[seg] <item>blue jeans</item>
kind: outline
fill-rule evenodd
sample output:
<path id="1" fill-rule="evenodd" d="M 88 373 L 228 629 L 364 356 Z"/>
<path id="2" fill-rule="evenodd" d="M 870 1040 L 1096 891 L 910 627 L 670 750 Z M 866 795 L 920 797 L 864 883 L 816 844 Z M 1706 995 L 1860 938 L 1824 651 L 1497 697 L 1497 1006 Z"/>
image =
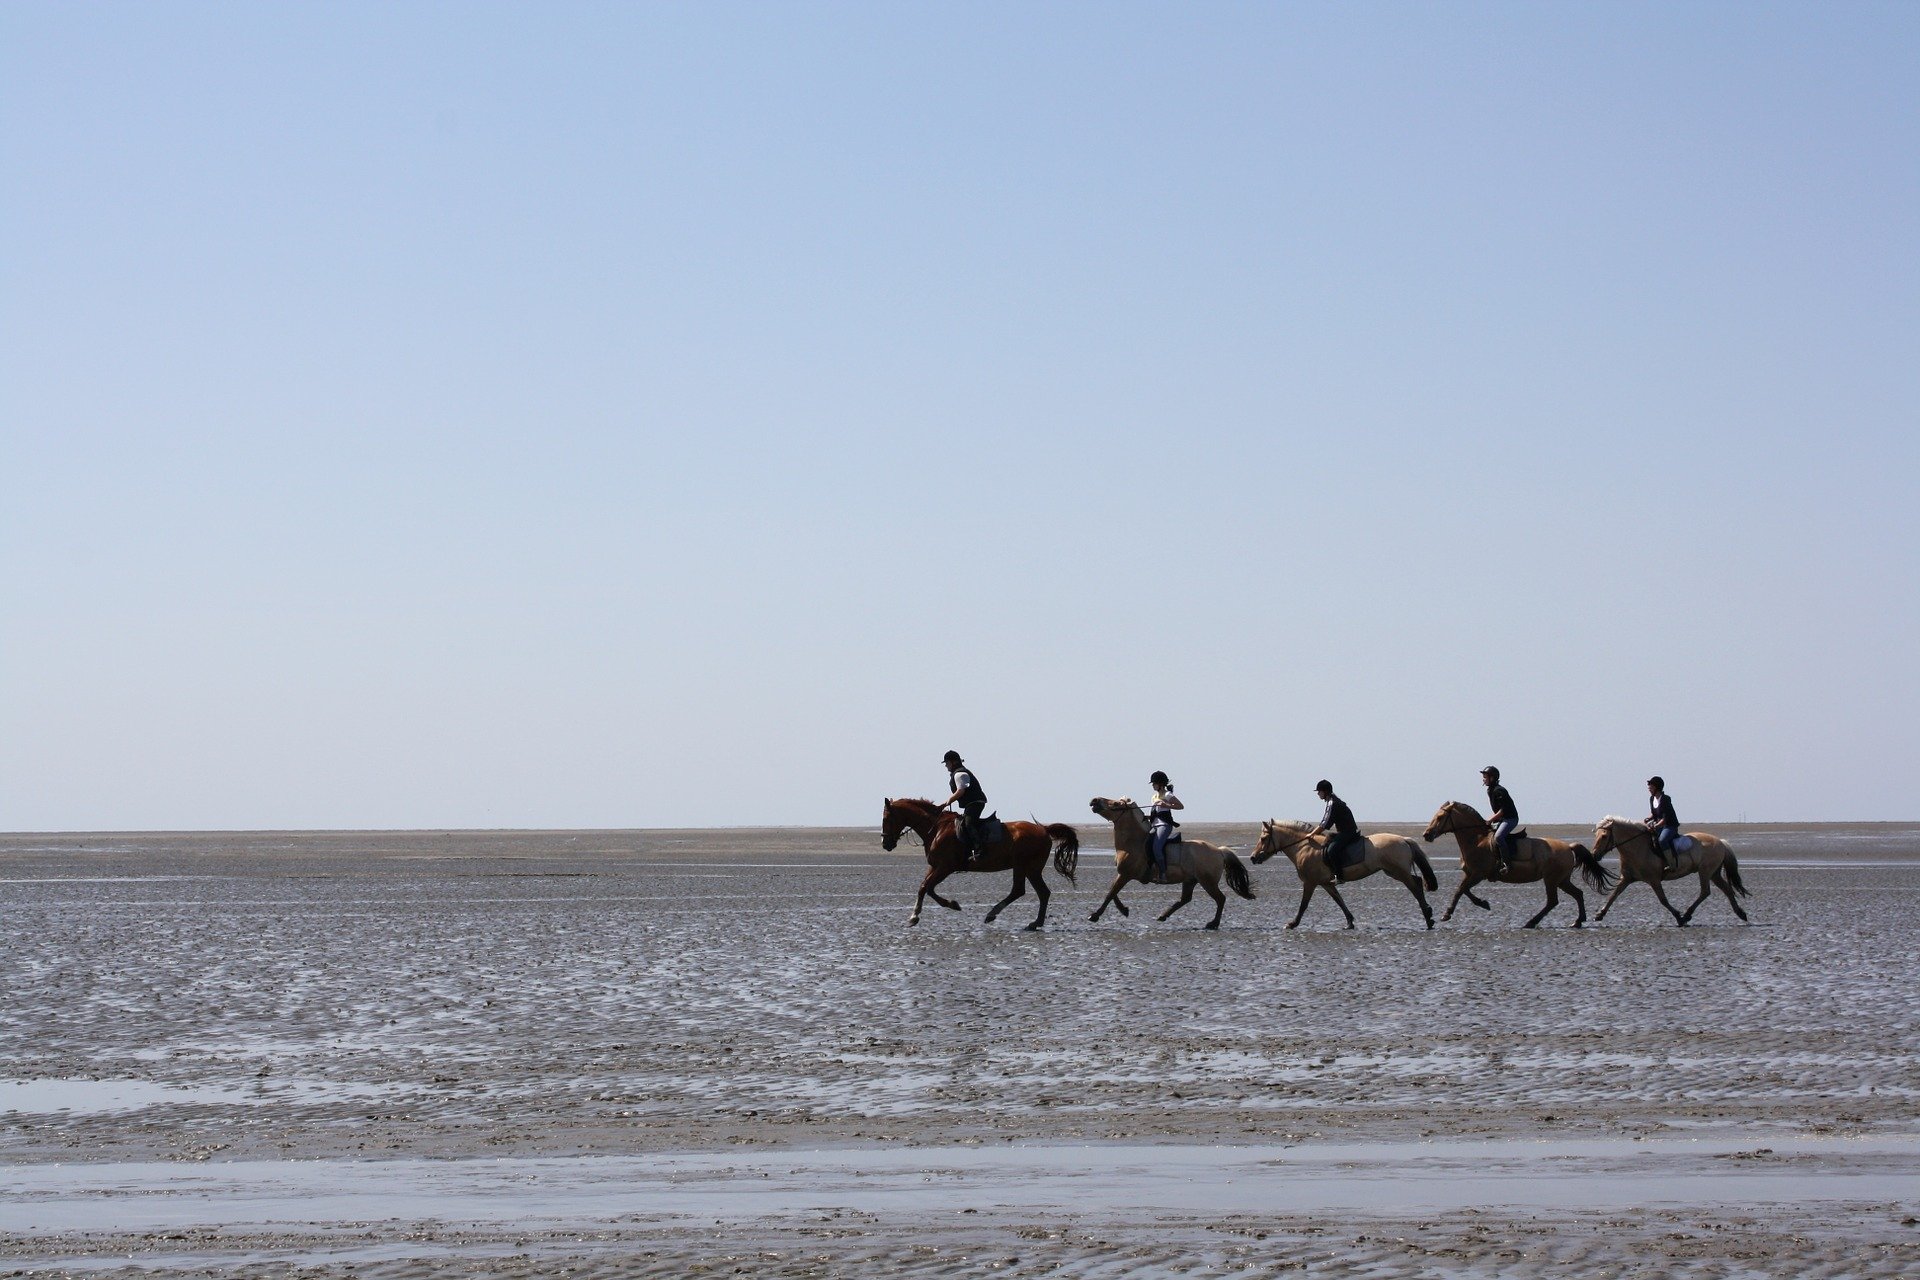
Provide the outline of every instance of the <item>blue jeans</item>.
<path id="1" fill-rule="evenodd" d="M 1166 848 L 1174 833 L 1174 829 L 1170 826 L 1157 825 L 1153 828 L 1150 857 L 1158 873 L 1164 876 L 1167 868 Z"/>
<path id="2" fill-rule="evenodd" d="M 1511 847 L 1513 834 L 1517 828 L 1517 823 L 1503 820 L 1492 827 L 1492 836 L 1495 852 L 1500 857 L 1510 859 L 1512 851 Z"/>
<path id="3" fill-rule="evenodd" d="M 1668 826 L 1662 826 L 1653 833 L 1653 840 L 1656 851 L 1665 859 L 1671 862 L 1676 856 L 1674 844 L 1678 834 L 1675 828 Z"/>

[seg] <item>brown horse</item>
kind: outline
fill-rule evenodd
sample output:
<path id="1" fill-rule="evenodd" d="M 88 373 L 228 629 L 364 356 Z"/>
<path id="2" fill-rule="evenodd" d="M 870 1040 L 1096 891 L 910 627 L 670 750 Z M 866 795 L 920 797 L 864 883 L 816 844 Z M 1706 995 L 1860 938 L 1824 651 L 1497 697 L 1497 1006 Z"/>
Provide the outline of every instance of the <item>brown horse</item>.
<path id="1" fill-rule="evenodd" d="M 990 924 L 1004 908 L 1023 896 L 1027 882 L 1032 884 L 1039 901 L 1039 914 L 1026 928 L 1037 931 L 1045 924 L 1050 893 L 1043 878 L 1048 852 L 1053 852 L 1054 868 L 1072 882 L 1077 864 L 1079 837 L 1071 825 L 1017 821 L 1004 823 L 1008 838 L 993 842 L 975 861 L 965 861 L 956 831 L 955 815 L 925 798 L 885 799 L 882 826 L 882 848 L 893 851 L 905 830 L 912 830 L 924 844 L 928 865 L 909 924 L 918 924 L 926 897 L 951 910 L 960 910 L 960 903 L 940 896 L 936 887 L 955 871 L 986 872 L 1013 870 L 1012 891 L 986 913 L 985 922 Z"/>
<path id="2" fill-rule="evenodd" d="M 1483 908 L 1489 905 L 1472 894 L 1471 887 L 1483 881 L 1522 883 L 1540 879 L 1546 886 L 1546 902 L 1542 910 L 1529 919 L 1525 927 L 1534 929 L 1558 904 L 1561 889 L 1575 900 L 1579 914 L 1572 928 L 1582 927 L 1587 919 L 1583 893 L 1571 882 L 1577 866 L 1593 889 L 1605 891 L 1615 878 L 1584 845 L 1527 836 L 1513 840 L 1513 855 L 1504 871 L 1495 876 L 1490 826 L 1472 806 L 1452 800 L 1438 810 L 1422 836 L 1429 843 L 1443 834 L 1453 834 L 1459 845 L 1462 879 L 1440 920 L 1449 921 L 1463 894 Z"/>
<path id="3" fill-rule="evenodd" d="M 1237 895 L 1250 900 L 1256 898 L 1247 869 L 1232 850 L 1200 840 L 1184 838 L 1168 847 L 1166 873 L 1161 882 L 1182 884 L 1182 896 L 1157 918 L 1162 922 L 1191 901 L 1196 882 L 1205 889 L 1217 905 L 1214 915 L 1204 929 L 1218 930 L 1226 901 L 1219 885 L 1222 878 Z M 1130 913 L 1118 895 L 1130 880 L 1152 883 L 1151 836 L 1146 815 L 1132 799 L 1095 797 L 1090 802 L 1091 809 L 1114 824 L 1116 874 L 1105 897 L 1089 918 L 1097 923 L 1110 903 L 1124 916 Z"/>
<path id="4" fill-rule="evenodd" d="M 1644 824 L 1621 817 L 1606 817 L 1595 827 L 1595 854 L 1602 858 L 1610 849 L 1618 853 L 1622 869 L 1620 883 L 1595 916 L 1596 924 L 1603 919 L 1625 888 L 1636 880 L 1648 883 L 1679 926 L 1686 927 L 1695 911 L 1710 895 L 1712 888 L 1718 886 L 1741 921 L 1749 920 L 1736 898 L 1747 895 L 1733 851 L 1720 838 L 1704 832 L 1685 833 L 1695 843 L 1691 849 L 1675 855 L 1675 866 L 1669 871 L 1650 840 L 1648 828 Z M 1699 876 L 1699 895 L 1683 913 L 1674 907 L 1664 892 L 1661 881 L 1682 878 L 1690 875 Z"/>
<path id="5" fill-rule="evenodd" d="M 1298 912 L 1287 929 L 1298 927 L 1316 888 L 1324 888 L 1343 912 L 1348 930 L 1355 928 L 1355 919 L 1337 889 L 1338 881 L 1357 881 L 1382 871 L 1411 890 L 1430 930 L 1435 920 L 1422 888 L 1438 890 L 1438 880 L 1421 847 L 1410 838 L 1381 832 L 1361 838 L 1360 853 L 1336 873 L 1326 865 L 1327 836 L 1314 834 L 1313 824 L 1284 820 L 1266 820 L 1250 861 L 1258 865 L 1279 854 L 1291 859 L 1303 886 Z"/>

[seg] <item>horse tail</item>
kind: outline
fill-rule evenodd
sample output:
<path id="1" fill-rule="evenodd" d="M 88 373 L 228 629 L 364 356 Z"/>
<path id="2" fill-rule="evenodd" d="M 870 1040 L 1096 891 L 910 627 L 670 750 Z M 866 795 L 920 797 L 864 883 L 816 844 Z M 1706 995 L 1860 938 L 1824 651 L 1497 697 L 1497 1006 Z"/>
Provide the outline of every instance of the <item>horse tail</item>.
<path id="1" fill-rule="evenodd" d="M 1737 895 L 1743 897 L 1750 896 L 1749 891 L 1742 881 L 1735 856 L 1731 849 L 1726 849 L 1723 856 L 1722 869 L 1726 875 L 1728 881 Z"/>
<path id="2" fill-rule="evenodd" d="M 1608 870 L 1604 865 L 1584 844 L 1572 844 L 1572 851 L 1589 886 L 1597 890 L 1604 891 L 1611 888 L 1617 876 Z"/>
<path id="3" fill-rule="evenodd" d="M 1251 901 L 1255 896 L 1247 869 L 1234 852 L 1230 850 L 1222 850 L 1224 874 L 1229 886 L 1236 894 Z"/>
<path id="4" fill-rule="evenodd" d="M 1070 882 L 1074 880 L 1079 850 L 1079 837 L 1075 828 L 1066 824 L 1055 823 L 1046 825 L 1045 830 L 1054 843 L 1054 853 L 1053 860 L 1055 869 Z"/>
<path id="5" fill-rule="evenodd" d="M 1412 850 L 1412 857 L 1428 891 L 1438 891 L 1439 883 L 1434 869 L 1420 846 L 1412 841 L 1407 841 Z"/>

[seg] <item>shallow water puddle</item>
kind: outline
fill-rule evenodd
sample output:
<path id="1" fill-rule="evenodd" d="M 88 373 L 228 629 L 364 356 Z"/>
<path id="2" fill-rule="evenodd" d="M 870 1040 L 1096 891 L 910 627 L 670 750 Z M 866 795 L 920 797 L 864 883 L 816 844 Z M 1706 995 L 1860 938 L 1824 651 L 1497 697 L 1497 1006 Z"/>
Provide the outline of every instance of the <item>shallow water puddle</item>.
<path id="1" fill-rule="evenodd" d="M 1389 1143 L 1235 1146 L 1056 1145 L 529 1159 L 245 1161 L 191 1166 L 147 1162 L 15 1166 L 0 1174 L 0 1229 L 17 1232 L 144 1231 L 200 1226 L 419 1221 L 537 1228 L 641 1220 L 776 1218 L 834 1208 L 886 1215 L 920 1215 L 964 1205 L 1019 1205 L 1021 1213 L 1075 1215 L 1446 1212 L 1497 1207 L 1610 1209 L 1670 1204 L 1745 1205 L 1910 1201 L 1920 1193 L 1920 1136 L 1865 1139 L 1768 1138 L 1765 1146 L 1723 1140 Z"/>

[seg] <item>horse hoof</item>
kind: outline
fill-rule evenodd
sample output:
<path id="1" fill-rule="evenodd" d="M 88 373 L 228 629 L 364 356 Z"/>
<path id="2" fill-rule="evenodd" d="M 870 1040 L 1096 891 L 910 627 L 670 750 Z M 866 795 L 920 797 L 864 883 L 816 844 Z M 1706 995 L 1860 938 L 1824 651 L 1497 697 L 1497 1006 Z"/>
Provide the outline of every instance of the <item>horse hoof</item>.
<path id="1" fill-rule="evenodd" d="M 1490 911 L 1490 904 L 1482 900 L 1474 900 L 1472 904 L 1483 910 Z"/>
<path id="2" fill-rule="evenodd" d="M 1435 922 L 1432 918 L 1428 918 L 1425 925 L 1426 929 L 1430 931 L 1435 928 Z"/>
<path id="3" fill-rule="evenodd" d="M 956 900 L 943 904 L 949 909 L 957 912 L 962 909 L 961 904 Z"/>
<path id="4" fill-rule="evenodd" d="M 1098 911 L 1089 915 L 1088 920 L 1092 923 L 1098 923 L 1100 917 Z"/>
<path id="5" fill-rule="evenodd" d="M 1043 927 L 1041 922 L 1035 921 L 1026 926 L 1023 931 L 1030 932 L 1040 931 Z"/>
<path id="6" fill-rule="evenodd" d="M 1348 930 L 1353 930 L 1357 927 L 1353 921 L 1348 921 L 1345 927 Z"/>
<path id="7" fill-rule="evenodd" d="M 910 927 L 919 924 L 920 918 L 917 914 L 910 917 L 907 923 Z"/>
<path id="8" fill-rule="evenodd" d="M 1585 921 L 1583 920 L 1576 920 L 1571 927 L 1577 929 L 1584 927 Z"/>
<path id="9" fill-rule="evenodd" d="M 1219 922 L 1213 921 L 1204 926 L 1205 929 L 1211 931 L 1217 931 L 1220 927 Z"/>

